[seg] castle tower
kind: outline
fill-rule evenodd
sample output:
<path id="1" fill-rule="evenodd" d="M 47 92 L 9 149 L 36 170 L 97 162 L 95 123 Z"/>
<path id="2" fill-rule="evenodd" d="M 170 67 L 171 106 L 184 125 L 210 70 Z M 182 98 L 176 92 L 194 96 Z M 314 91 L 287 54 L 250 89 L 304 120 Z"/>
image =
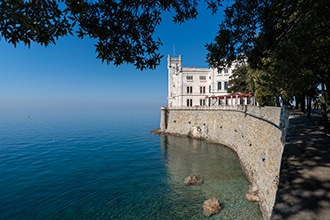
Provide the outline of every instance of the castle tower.
<path id="1" fill-rule="evenodd" d="M 169 54 L 168 57 L 168 61 L 167 59 L 168 67 L 168 105 L 169 107 L 176 106 L 181 106 L 182 104 L 182 57 L 180 54 L 178 58 L 171 57 Z"/>

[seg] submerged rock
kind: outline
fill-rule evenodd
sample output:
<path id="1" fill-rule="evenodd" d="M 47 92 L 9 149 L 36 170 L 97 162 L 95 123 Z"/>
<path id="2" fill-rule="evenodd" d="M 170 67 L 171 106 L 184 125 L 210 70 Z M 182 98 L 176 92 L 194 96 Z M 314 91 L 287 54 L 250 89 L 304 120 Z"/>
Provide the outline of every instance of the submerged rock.
<path id="1" fill-rule="evenodd" d="M 150 132 L 153 134 L 161 134 L 162 132 L 160 128 L 156 129 L 155 129 Z"/>
<path id="2" fill-rule="evenodd" d="M 192 175 L 193 176 L 189 176 L 185 179 L 184 184 L 187 185 L 198 185 L 203 183 L 203 179 L 199 178 L 198 176 Z"/>
<path id="3" fill-rule="evenodd" d="M 209 199 L 205 201 L 204 200 L 203 207 L 203 215 L 207 217 L 211 217 L 210 216 L 219 212 L 220 212 L 221 207 L 218 199 L 216 198 L 213 198 Z"/>
<path id="4" fill-rule="evenodd" d="M 259 201 L 258 190 L 256 186 L 252 185 L 250 185 L 249 188 L 248 192 L 246 193 L 246 197 L 249 201 L 253 202 L 257 202 Z"/>

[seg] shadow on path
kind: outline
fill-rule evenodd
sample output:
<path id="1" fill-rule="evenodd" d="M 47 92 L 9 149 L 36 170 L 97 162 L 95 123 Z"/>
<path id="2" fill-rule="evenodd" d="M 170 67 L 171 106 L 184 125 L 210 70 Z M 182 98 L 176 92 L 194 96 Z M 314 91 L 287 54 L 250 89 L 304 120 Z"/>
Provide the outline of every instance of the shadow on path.
<path id="1" fill-rule="evenodd" d="M 272 220 L 284 219 L 303 220 L 330 220 L 330 137 L 326 136 L 324 132 L 316 125 L 320 119 L 320 115 L 316 114 L 312 114 L 312 119 L 307 118 L 302 112 L 291 111 L 289 119 L 289 128 L 287 134 L 286 143 L 283 154 L 280 175 L 280 181 L 272 217 Z"/>

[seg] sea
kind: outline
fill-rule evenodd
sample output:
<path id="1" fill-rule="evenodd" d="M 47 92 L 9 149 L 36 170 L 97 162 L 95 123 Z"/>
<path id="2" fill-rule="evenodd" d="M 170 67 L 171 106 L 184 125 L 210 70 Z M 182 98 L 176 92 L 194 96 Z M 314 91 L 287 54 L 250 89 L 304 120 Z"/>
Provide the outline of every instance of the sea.
<path id="1" fill-rule="evenodd" d="M 262 219 L 258 204 L 247 200 L 245 196 L 249 184 L 244 174 L 236 153 L 222 145 L 184 137 L 151 134 L 151 130 L 159 127 L 160 108 L 141 109 L 126 108 L 124 109 L 108 109 L 97 112 L 60 112 L 44 113 L 24 111 L 20 112 L 0 113 L 0 220 L 36 220 L 59 219 L 63 220 L 106 219 L 207 219 L 203 214 L 203 204 L 205 200 L 215 197 L 219 200 L 222 208 L 220 212 L 208 218 L 211 219 L 222 219 L 247 220 Z M 203 184 L 194 186 L 185 186 L 184 179 L 191 175 L 195 175 L 203 179 Z"/>

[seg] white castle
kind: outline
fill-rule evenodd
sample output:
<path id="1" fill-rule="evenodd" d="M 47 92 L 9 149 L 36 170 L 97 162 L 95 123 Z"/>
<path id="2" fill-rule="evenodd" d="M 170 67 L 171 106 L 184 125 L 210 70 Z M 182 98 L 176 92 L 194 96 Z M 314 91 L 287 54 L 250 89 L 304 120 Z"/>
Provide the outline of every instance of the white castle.
<path id="1" fill-rule="evenodd" d="M 251 94 L 244 94 L 238 93 L 232 94 L 226 93 L 229 85 L 229 78 L 236 66 L 234 65 L 230 68 L 223 68 L 221 72 L 214 68 L 206 68 L 182 67 L 182 58 L 181 54 L 177 59 L 168 55 L 168 108 L 187 107 L 221 106 L 229 106 L 246 105 L 252 103 Z"/>

